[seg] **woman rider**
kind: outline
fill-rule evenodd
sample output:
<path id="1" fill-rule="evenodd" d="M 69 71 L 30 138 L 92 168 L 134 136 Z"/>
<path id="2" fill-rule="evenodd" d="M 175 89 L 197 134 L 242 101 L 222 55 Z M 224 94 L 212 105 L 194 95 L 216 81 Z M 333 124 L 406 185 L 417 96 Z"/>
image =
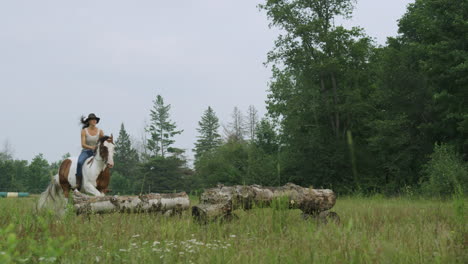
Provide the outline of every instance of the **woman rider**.
<path id="1" fill-rule="evenodd" d="M 93 156 L 96 148 L 97 144 L 99 138 L 104 136 L 104 131 L 95 126 L 99 123 L 100 119 L 94 113 L 90 113 L 86 119 L 83 116 L 81 119 L 82 128 L 81 133 L 81 141 L 82 151 L 78 159 L 76 178 L 77 176 L 77 189 L 81 191 L 82 181 L 83 181 L 82 168 L 84 163 L 89 157 Z"/>

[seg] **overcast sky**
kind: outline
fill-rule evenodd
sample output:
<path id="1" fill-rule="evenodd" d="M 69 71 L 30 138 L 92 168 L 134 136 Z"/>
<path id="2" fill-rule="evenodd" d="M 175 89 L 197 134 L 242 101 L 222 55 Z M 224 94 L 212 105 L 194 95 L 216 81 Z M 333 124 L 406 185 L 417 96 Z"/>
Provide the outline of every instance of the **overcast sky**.
<path id="1" fill-rule="evenodd" d="M 0 1 L 0 152 L 7 141 L 14 152 L 14 158 L 29 160 L 41 152 L 48 161 L 56 161 L 67 152 L 77 156 L 81 150 L 79 117 L 94 111 L 101 119 L 99 126 L 107 133 L 117 136 L 122 121 L 133 138 L 140 139 L 156 95 L 161 94 L 167 103 L 172 105 L 171 118 L 184 133 L 176 138 L 176 147 L 191 150 L 196 139 L 198 122 L 204 110 L 210 105 L 223 123 L 228 123 L 234 106 L 246 111 L 249 105 L 254 105 L 262 116 L 266 112 L 265 106 L 270 70 L 263 66 L 268 51 L 272 49 L 278 30 L 269 29 L 266 15 L 256 7 L 260 0 L 124 1 L 108 0 L 94 1 L 31 1 Z M 359 0 L 352 20 L 345 25 L 359 25 L 380 44 L 384 44 L 387 36 L 395 36 L 397 32 L 397 20 L 403 15 L 410 0 Z"/>

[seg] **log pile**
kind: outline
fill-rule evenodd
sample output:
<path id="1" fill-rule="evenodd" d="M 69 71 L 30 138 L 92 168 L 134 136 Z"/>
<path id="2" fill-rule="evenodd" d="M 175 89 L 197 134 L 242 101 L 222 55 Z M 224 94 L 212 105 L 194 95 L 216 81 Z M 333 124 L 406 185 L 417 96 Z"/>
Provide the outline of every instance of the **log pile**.
<path id="1" fill-rule="evenodd" d="M 314 217 L 322 217 L 325 222 L 327 217 L 332 217 L 337 220 L 337 213 L 329 214 L 327 210 L 331 209 L 335 205 L 336 197 L 333 191 L 329 189 L 318 189 L 306 188 L 290 183 L 280 187 L 263 187 L 258 185 L 244 186 L 240 185 L 234 186 L 219 186 L 215 188 L 207 189 L 200 197 L 200 204 L 196 205 L 192 207 L 192 216 L 197 220 L 201 222 L 205 222 L 218 219 L 231 218 L 233 210 L 241 208 L 245 210 L 251 209 L 254 205 L 258 207 L 270 206 L 275 199 L 287 199 L 289 208 L 302 210 L 304 218 Z"/>
<path id="2" fill-rule="evenodd" d="M 93 196 L 89 196 L 79 192 L 75 192 L 73 195 L 73 205 L 77 214 L 99 214 L 117 212 L 135 213 L 154 212 L 161 213 L 168 215 L 180 214 L 183 210 L 187 210 L 191 204 L 188 196 L 185 192 L 178 193 L 160 194 L 154 193 L 136 196 L 105 196 L 99 197 Z"/>

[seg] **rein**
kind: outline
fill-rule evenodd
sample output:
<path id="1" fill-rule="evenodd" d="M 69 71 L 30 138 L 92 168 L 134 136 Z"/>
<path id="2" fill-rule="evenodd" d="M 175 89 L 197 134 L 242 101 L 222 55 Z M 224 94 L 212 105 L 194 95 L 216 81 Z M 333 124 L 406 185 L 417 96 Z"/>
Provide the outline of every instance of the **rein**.
<path id="1" fill-rule="evenodd" d="M 107 159 L 102 159 L 104 158 L 98 159 L 98 156 L 95 154 L 98 154 L 98 149 L 100 149 L 100 144 L 98 144 L 98 147 L 94 150 L 94 154 L 90 161 L 88 161 L 88 165 L 92 166 L 93 161 L 95 160 L 100 161 L 104 161 L 104 163 L 107 163 Z M 100 154 L 99 155 L 100 157 Z"/>
<path id="2" fill-rule="evenodd" d="M 104 140 L 100 141 L 102 140 L 100 139 L 98 144 L 97 145 L 96 149 L 94 150 L 92 159 L 86 164 L 89 164 L 91 166 L 94 160 L 100 161 L 104 161 L 105 165 L 107 163 L 108 159 L 108 157 L 105 159 L 101 157 L 99 160 L 97 153 L 100 157 L 101 156 L 100 149 L 101 149 L 101 145 L 104 145 L 104 142 L 108 140 L 109 137 L 105 137 Z M 113 142 L 110 143 L 113 144 Z"/>

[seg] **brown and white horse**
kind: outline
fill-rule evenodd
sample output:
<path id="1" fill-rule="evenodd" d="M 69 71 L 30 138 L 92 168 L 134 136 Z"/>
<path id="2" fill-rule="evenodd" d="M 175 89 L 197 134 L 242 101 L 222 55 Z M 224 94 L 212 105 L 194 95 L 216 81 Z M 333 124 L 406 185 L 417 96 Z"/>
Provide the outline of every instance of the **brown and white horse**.
<path id="1" fill-rule="evenodd" d="M 114 148 L 113 135 L 109 136 L 105 136 L 99 139 L 95 153 L 95 156 L 88 158 L 83 165 L 82 170 L 83 175 L 81 191 L 97 196 L 104 196 L 108 190 L 107 188 L 110 182 L 110 169 L 114 164 L 113 158 L 114 152 Z M 77 157 L 70 157 L 61 163 L 58 174 L 53 177 L 52 181 L 47 188 L 41 195 L 38 204 L 38 208 L 42 208 L 50 201 L 54 202 L 63 195 L 68 198 L 70 190 L 77 188 L 76 172 L 77 168 Z"/>

